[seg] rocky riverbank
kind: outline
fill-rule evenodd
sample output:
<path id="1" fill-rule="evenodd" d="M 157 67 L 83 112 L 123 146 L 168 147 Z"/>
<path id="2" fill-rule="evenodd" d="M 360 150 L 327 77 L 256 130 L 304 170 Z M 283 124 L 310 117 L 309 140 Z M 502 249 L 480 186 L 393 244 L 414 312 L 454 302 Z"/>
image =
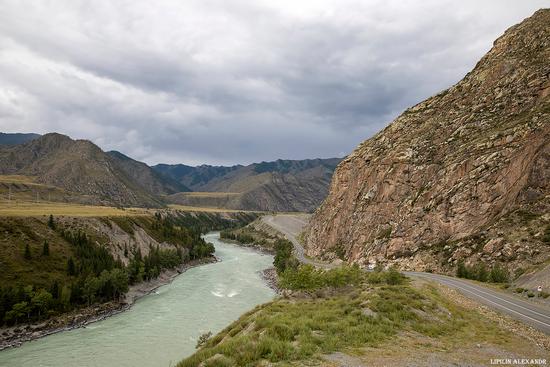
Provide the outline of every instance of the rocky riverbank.
<path id="1" fill-rule="evenodd" d="M 216 257 L 203 258 L 183 264 L 177 268 L 164 271 L 155 279 L 137 284 L 130 287 L 124 298 L 119 301 L 115 301 L 94 305 L 73 311 L 41 322 L 14 326 L 9 328 L 0 329 L 0 350 L 20 346 L 25 342 L 33 340 L 49 335 L 82 327 L 107 318 L 129 309 L 139 298 L 149 294 L 161 286 L 168 284 L 177 276 L 189 269 L 197 266 L 218 261 Z"/>
<path id="2" fill-rule="evenodd" d="M 280 294 L 280 289 L 278 286 L 278 276 L 275 268 L 271 267 L 271 268 L 266 269 L 261 272 L 261 276 L 267 284 L 269 288 L 273 290 L 278 294 Z"/>

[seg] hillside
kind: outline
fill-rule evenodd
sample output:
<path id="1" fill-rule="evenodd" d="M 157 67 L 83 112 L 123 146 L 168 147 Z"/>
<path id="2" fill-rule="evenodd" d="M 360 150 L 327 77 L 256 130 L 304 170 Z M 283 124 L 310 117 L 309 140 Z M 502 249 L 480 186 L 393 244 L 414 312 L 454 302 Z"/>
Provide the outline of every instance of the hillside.
<path id="1" fill-rule="evenodd" d="M 158 196 L 162 195 L 171 194 L 184 191 L 191 191 L 186 186 L 174 180 L 159 173 L 144 163 L 135 160 L 117 151 L 110 151 L 106 153 L 117 163 L 115 164 L 129 177 L 142 188 L 146 190 L 147 192 Z"/>
<path id="2" fill-rule="evenodd" d="M 96 216 L 74 216 L 70 215 L 22 217 L 0 217 L 0 262 L 3 270 L 0 274 L 0 316 L 0 350 L 68 327 L 124 309 L 138 296 L 167 281 L 187 266 L 209 260 L 215 248 L 205 242 L 200 233 L 245 224 L 255 219 L 258 215 L 243 213 L 205 213 L 164 210 L 136 215 L 131 213 L 103 214 L 98 212 Z"/>
<path id="3" fill-rule="evenodd" d="M 308 255 L 330 259 L 339 256 L 350 262 L 364 264 L 370 262 L 395 263 L 405 269 L 453 271 L 460 260 L 470 264 L 481 262 L 486 264 L 503 263 L 517 275 L 533 265 L 543 265 L 550 255 L 550 65 L 550 10 L 538 10 L 533 16 L 510 28 L 494 44 L 492 48 L 459 83 L 407 110 L 382 131 L 362 144 L 336 168 L 328 197 L 315 213 L 308 229 L 306 249 Z"/>
<path id="4" fill-rule="evenodd" d="M 315 209 L 328 193 L 328 187 L 333 171 L 340 159 L 331 159 L 295 160 L 279 160 L 272 162 L 257 163 L 246 166 L 237 165 L 229 167 L 203 166 L 193 167 L 182 165 L 159 165 L 152 167 L 157 171 L 179 182 L 197 192 L 193 193 L 183 193 L 172 195 L 167 199 L 173 202 L 184 205 L 215 207 L 223 207 L 233 209 L 260 210 L 269 211 L 311 211 Z"/>
<path id="5" fill-rule="evenodd" d="M 108 155 L 90 141 L 84 140 L 74 140 L 61 134 L 51 133 L 19 145 L 4 147 L 0 147 L 0 175 L 13 175 L 32 176 L 36 184 L 50 185 L 65 190 L 70 198 L 83 203 L 120 206 L 150 206 L 157 207 L 162 205 L 161 200 L 155 196 L 160 193 L 166 194 L 175 193 L 177 184 L 165 183 L 160 176 L 145 165 L 130 159 L 123 159 L 119 156 Z"/>
<path id="6" fill-rule="evenodd" d="M 5 145 L 9 146 L 21 144 L 35 139 L 41 136 L 39 134 L 29 133 L 0 133 L 0 146 Z"/>

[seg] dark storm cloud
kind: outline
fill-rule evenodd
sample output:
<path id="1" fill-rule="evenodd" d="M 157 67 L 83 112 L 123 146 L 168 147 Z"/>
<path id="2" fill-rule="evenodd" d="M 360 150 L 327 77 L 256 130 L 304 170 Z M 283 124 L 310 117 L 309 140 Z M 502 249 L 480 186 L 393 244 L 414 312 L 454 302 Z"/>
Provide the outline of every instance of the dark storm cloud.
<path id="1" fill-rule="evenodd" d="M 326 157 L 347 154 L 360 142 L 385 126 L 404 109 L 458 81 L 490 47 L 493 40 L 507 28 L 549 2 L 545 1 L 435 1 L 240 1 L 83 1 L 33 2 L 0 0 L 0 126 L 2 131 L 62 132 L 77 138 L 91 139 L 105 149 L 116 149 L 149 163 L 169 162 L 230 164 L 284 158 Z"/>

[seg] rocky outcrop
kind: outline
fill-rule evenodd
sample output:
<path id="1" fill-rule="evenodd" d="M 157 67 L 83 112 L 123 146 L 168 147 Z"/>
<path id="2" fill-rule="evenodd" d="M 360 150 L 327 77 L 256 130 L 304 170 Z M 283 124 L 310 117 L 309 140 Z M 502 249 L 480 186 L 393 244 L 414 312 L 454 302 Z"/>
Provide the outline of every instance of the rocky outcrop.
<path id="1" fill-rule="evenodd" d="M 507 30 L 504 35 L 495 41 L 493 47 L 459 83 L 407 110 L 380 133 L 364 142 L 338 166 L 333 177 L 329 195 L 316 212 L 307 231 L 307 255 L 330 258 L 338 251 L 344 251 L 346 260 L 354 263 L 381 262 L 396 262 L 404 268 L 422 269 L 452 265 L 458 260 L 506 261 L 524 264 L 541 261 L 549 256 L 543 233 L 548 226 L 550 167 L 550 10 L 540 10 L 531 17 Z"/>

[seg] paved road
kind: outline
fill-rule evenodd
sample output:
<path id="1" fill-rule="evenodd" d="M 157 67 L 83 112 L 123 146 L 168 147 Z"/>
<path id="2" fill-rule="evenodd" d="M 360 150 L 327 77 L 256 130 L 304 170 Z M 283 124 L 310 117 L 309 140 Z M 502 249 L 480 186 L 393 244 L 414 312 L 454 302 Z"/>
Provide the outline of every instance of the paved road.
<path id="1" fill-rule="evenodd" d="M 468 297 L 478 301 L 483 304 L 508 315 L 550 335 L 550 308 L 524 300 L 512 295 L 468 280 L 437 274 L 418 272 L 405 272 L 406 275 L 429 279 L 458 290 L 463 294 Z"/>
<path id="2" fill-rule="evenodd" d="M 530 302 L 515 296 L 463 279 L 455 278 L 443 275 L 419 272 L 405 272 L 406 275 L 429 279 L 450 287 L 459 291 L 466 296 L 479 302 L 491 308 L 506 314 L 518 320 L 530 325 L 543 332 L 550 335 L 550 308 Z M 306 224 L 309 219 L 308 215 L 293 215 L 283 215 L 267 216 L 263 217 L 263 221 L 286 236 L 293 244 L 295 248 L 295 254 L 299 261 L 316 266 L 330 269 L 331 265 L 318 262 L 304 256 L 304 250 L 302 246 L 296 238 Z"/>
<path id="3" fill-rule="evenodd" d="M 294 246 L 294 254 L 299 261 L 303 263 L 326 269 L 334 267 L 333 265 L 313 260 L 305 256 L 303 247 L 297 239 L 297 237 L 302 231 L 307 224 L 311 215 L 307 214 L 281 214 L 277 215 L 262 216 L 262 221 L 283 234 Z"/>

